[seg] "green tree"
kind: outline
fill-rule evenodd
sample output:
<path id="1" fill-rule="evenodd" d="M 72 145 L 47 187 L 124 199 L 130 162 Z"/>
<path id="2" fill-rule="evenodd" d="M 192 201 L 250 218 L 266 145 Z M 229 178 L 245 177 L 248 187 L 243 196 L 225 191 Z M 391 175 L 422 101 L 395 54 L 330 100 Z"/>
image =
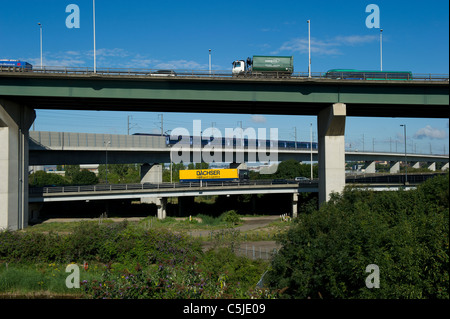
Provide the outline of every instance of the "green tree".
<path id="1" fill-rule="evenodd" d="M 72 184 L 77 185 L 93 185 L 98 183 L 98 179 L 95 173 L 91 172 L 87 170 L 81 170 L 81 171 L 74 174 L 72 178 Z"/>
<path id="2" fill-rule="evenodd" d="M 64 177 L 61 176 L 53 173 L 48 173 L 44 171 L 38 171 L 34 173 L 32 173 L 29 177 L 29 185 L 33 187 L 55 186 L 61 186 L 66 184 L 67 183 Z"/>
<path id="3" fill-rule="evenodd" d="M 427 298 L 449 298 L 449 174 L 426 181 L 415 190 L 380 192 L 347 188 L 341 195 L 334 194 L 329 202 L 322 205 L 319 209 L 300 214 L 294 226 L 280 240 L 282 247 L 273 260 L 271 268 L 267 275 L 267 283 L 271 288 L 284 289 L 283 296 L 291 298 Z M 365 270 L 369 264 L 376 264 L 380 270 L 380 289 L 368 289 L 364 283 L 368 275 Z"/>

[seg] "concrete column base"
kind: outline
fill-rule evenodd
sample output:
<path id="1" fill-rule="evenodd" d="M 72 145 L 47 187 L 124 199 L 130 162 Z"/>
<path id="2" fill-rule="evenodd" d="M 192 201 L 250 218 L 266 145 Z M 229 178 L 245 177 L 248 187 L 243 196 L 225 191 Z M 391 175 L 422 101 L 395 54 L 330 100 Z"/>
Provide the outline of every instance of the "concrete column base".
<path id="1" fill-rule="evenodd" d="M 374 161 L 370 162 L 369 163 L 366 167 L 365 169 L 365 173 L 376 173 L 376 162 Z"/>
<path id="2" fill-rule="evenodd" d="M 393 164 L 390 168 L 390 173 L 392 174 L 399 173 L 400 171 L 400 162 L 395 162 L 394 165 Z"/>
<path id="3" fill-rule="evenodd" d="M 298 215 L 298 193 L 294 193 L 292 199 L 292 218 L 296 218 Z"/>
<path id="4" fill-rule="evenodd" d="M 166 218 L 166 212 L 167 198 L 157 198 L 157 203 L 156 201 L 157 209 L 157 218 L 162 220 Z"/>
<path id="5" fill-rule="evenodd" d="M 10 102 L 6 100 L 0 99 L 0 229 L 5 229 L 16 230 L 25 228 L 28 224 L 28 145 L 29 135 L 28 131 L 35 118 L 35 111 L 28 107 Z"/>
<path id="6" fill-rule="evenodd" d="M 336 103 L 320 112 L 318 116 L 318 131 L 319 139 L 318 143 L 319 173 L 319 203 L 321 204 L 329 200 L 332 192 L 342 192 L 345 186 L 345 131 L 346 109 L 346 105 L 342 103 Z"/>

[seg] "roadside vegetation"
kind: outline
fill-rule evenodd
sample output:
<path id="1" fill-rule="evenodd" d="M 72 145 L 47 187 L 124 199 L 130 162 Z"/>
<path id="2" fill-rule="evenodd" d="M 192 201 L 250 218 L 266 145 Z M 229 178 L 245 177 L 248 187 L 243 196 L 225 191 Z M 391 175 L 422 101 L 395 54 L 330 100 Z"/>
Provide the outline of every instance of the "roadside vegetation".
<path id="1" fill-rule="evenodd" d="M 335 195 L 318 210 L 311 207 L 302 213 L 289 230 L 280 240 L 282 247 L 274 259 L 265 279 L 266 285 L 273 289 L 280 289 L 282 298 L 319 298 L 334 299 L 363 298 L 393 299 L 402 298 L 409 299 L 436 298 L 449 299 L 449 174 L 427 180 L 413 191 L 379 192 L 348 188 L 340 195 Z M 367 277 L 366 267 L 372 264 L 378 265 L 380 272 L 380 288 L 367 289 L 365 282 Z"/>
<path id="2" fill-rule="evenodd" d="M 134 222 L 113 222 L 109 219 L 68 223 L 43 223 L 18 232 L 0 231 L 0 297 L 76 298 L 255 298 L 396 299 L 400 298 L 419 299 L 449 299 L 449 175 L 445 174 L 428 180 L 412 191 L 378 192 L 348 188 L 340 195 L 334 194 L 329 202 L 318 208 L 316 198 L 305 196 L 296 220 L 276 220 L 266 227 L 244 232 L 237 230 L 242 224 L 243 215 L 231 210 L 218 216 L 198 215 L 160 220 L 150 217 Z M 281 248 L 272 260 L 251 259 L 237 255 L 234 250 L 242 241 L 277 240 Z M 66 265 L 74 262 L 81 267 L 81 289 L 69 289 L 65 287 Z M 366 266 L 376 264 L 380 270 L 380 288 L 366 288 Z"/>

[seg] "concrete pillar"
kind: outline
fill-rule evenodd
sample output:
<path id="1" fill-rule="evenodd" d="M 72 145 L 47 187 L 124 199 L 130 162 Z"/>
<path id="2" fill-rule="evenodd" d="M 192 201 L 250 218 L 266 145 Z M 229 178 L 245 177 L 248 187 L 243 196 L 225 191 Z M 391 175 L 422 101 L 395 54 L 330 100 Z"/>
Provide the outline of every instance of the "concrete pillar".
<path id="1" fill-rule="evenodd" d="M 292 218 L 296 218 L 298 215 L 298 193 L 293 193 L 292 202 Z"/>
<path id="2" fill-rule="evenodd" d="M 449 163 L 448 162 L 443 166 L 442 166 L 441 170 L 444 171 L 449 169 Z"/>
<path id="3" fill-rule="evenodd" d="M 436 172 L 436 164 L 437 163 L 433 162 L 428 166 L 428 170 L 429 169 L 434 172 L 435 170 Z"/>
<path id="4" fill-rule="evenodd" d="M 419 169 L 420 167 L 420 162 L 412 162 L 412 168 Z"/>
<path id="5" fill-rule="evenodd" d="M 320 112 L 318 116 L 318 132 L 319 138 L 318 142 L 319 174 L 319 204 L 328 201 L 332 192 L 342 192 L 345 186 L 345 131 L 346 109 L 346 105 L 342 103 L 336 103 Z"/>
<path id="6" fill-rule="evenodd" d="M 156 202 L 157 208 L 157 218 L 160 219 L 165 219 L 166 217 L 166 211 L 167 199 L 166 197 L 162 198 L 160 198 L 158 197 Z"/>
<path id="7" fill-rule="evenodd" d="M 396 161 L 398 162 L 393 163 L 395 164 L 391 166 L 390 169 L 390 173 L 392 174 L 399 173 L 400 171 L 400 162 Z"/>
<path id="8" fill-rule="evenodd" d="M 141 166 L 140 169 L 141 183 L 150 183 L 157 184 L 162 183 L 162 165 L 158 164 L 150 164 L 146 163 Z"/>
<path id="9" fill-rule="evenodd" d="M 0 229 L 5 229 L 16 230 L 25 228 L 28 224 L 28 151 L 29 129 L 35 118 L 35 111 L 31 108 L 13 103 L 4 99 L 0 99 Z"/>
<path id="10" fill-rule="evenodd" d="M 367 165 L 365 169 L 365 173 L 376 173 L 376 162 L 374 161 L 370 162 L 369 161 L 369 165 Z"/>

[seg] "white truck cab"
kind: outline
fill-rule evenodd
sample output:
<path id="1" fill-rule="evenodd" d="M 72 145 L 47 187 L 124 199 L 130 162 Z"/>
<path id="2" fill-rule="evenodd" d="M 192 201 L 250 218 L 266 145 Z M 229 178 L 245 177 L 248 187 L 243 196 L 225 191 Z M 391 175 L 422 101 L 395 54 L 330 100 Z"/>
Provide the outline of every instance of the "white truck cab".
<path id="1" fill-rule="evenodd" d="M 232 62 L 232 75 L 237 75 L 246 71 L 246 62 L 243 60 L 237 60 Z"/>

